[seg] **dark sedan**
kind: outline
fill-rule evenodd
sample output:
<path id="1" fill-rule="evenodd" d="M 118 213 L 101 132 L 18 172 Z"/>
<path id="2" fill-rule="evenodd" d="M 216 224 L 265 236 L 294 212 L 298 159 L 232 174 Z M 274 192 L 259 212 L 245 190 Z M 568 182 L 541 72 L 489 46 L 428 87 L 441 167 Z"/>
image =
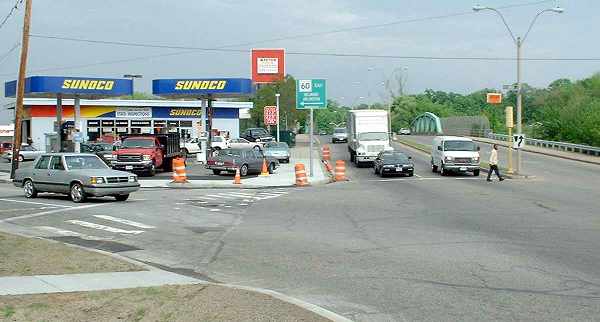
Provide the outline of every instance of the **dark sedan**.
<path id="1" fill-rule="evenodd" d="M 208 158 L 206 168 L 211 169 L 216 176 L 224 172 L 235 173 L 236 169 L 240 168 L 240 176 L 245 176 L 251 173 L 261 173 L 263 162 L 266 158 L 269 173 L 273 173 L 280 163 L 276 159 L 268 156 L 265 157 L 261 151 L 257 149 L 224 149 L 219 151 L 213 156 Z"/>
<path id="2" fill-rule="evenodd" d="M 374 173 L 381 176 L 398 174 L 412 176 L 414 175 L 414 165 L 411 157 L 401 152 L 395 151 L 382 151 L 377 157 L 374 162 Z"/>

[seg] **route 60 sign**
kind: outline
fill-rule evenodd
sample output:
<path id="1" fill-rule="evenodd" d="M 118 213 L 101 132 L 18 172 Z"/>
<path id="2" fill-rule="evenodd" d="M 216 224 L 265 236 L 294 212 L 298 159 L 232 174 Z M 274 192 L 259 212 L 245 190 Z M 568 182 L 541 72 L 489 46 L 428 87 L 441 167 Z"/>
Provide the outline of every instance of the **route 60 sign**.
<path id="1" fill-rule="evenodd" d="M 525 145 L 525 135 L 521 134 L 517 134 L 513 135 L 513 149 L 520 149 L 524 147 Z"/>

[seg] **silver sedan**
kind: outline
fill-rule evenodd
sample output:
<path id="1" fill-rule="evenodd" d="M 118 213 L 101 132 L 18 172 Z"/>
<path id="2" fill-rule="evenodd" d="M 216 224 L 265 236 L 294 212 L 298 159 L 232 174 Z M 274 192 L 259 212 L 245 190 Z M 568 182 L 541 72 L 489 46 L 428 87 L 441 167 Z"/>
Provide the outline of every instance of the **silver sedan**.
<path id="1" fill-rule="evenodd" d="M 22 162 L 28 160 L 34 160 L 40 155 L 45 153 L 45 151 L 38 150 L 31 146 L 27 145 L 22 145 L 20 150 L 19 153 L 19 159 L 18 157 L 19 162 Z M 1 156 L 5 159 L 9 162 L 13 161 L 12 160 L 12 151 L 8 151 Z"/>
<path id="2" fill-rule="evenodd" d="M 118 201 L 126 201 L 131 193 L 137 191 L 140 187 L 136 176 L 130 173 L 110 169 L 99 157 L 93 154 L 57 153 L 49 153 L 40 156 L 31 168 L 20 168 L 15 172 L 14 185 L 23 188 L 26 198 L 35 198 L 41 192 L 47 192 L 65 194 L 69 195 L 72 201 L 77 203 L 84 202 L 88 196 L 98 197 L 107 196 L 113 196 Z"/>

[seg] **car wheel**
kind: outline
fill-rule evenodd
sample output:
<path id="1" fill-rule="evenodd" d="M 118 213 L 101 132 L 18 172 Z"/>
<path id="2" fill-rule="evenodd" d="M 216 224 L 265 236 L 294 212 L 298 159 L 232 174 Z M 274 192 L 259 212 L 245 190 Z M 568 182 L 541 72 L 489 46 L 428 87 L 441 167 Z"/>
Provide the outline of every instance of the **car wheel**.
<path id="1" fill-rule="evenodd" d="M 70 193 L 70 197 L 73 202 L 77 203 L 81 203 L 85 201 L 86 200 L 86 196 L 82 186 L 80 183 L 75 183 L 71 185 Z"/>
<path id="2" fill-rule="evenodd" d="M 122 195 L 118 195 L 114 196 L 117 202 L 118 201 L 125 201 L 129 198 L 129 194 L 126 194 Z"/>
<path id="3" fill-rule="evenodd" d="M 148 175 L 152 177 L 156 175 L 156 167 L 154 163 L 153 162 L 149 171 L 148 170 Z"/>
<path id="4" fill-rule="evenodd" d="M 288 158 L 283 161 L 288 164 L 290 163 L 290 159 Z"/>
<path id="5" fill-rule="evenodd" d="M 438 166 L 433 163 L 433 159 L 431 163 L 431 168 L 433 173 L 437 173 L 438 171 Z"/>
<path id="6" fill-rule="evenodd" d="M 240 176 L 242 177 L 247 176 L 248 172 L 248 166 L 245 164 L 241 166 L 240 171 Z"/>
<path id="7" fill-rule="evenodd" d="M 270 163 L 268 167 L 268 172 L 269 174 L 273 174 L 275 170 L 275 167 L 276 169 L 275 163 Z"/>
<path id="8" fill-rule="evenodd" d="M 476 170 L 474 170 L 473 173 L 474 176 L 479 176 L 480 174 L 480 170 L 478 169 Z"/>
<path id="9" fill-rule="evenodd" d="M 221 174 L 221 170 L 219 170 L 213 169 L 212 171 L 214 175 L 220 175 Z"/>
<path id="10" fill-rule="evenodd" d="M 18 160 L 19 162 L 23 162 L 24 160 L 24 156 L 23 155 L 19 155 Z"/>
<path id="11" fill-rule="evenodd" d="M 221 149 L 221 147 L 217 147 L 219 146 L 215 147 L 214 148 L 215 151 L 220 151 Z"/>
<path id="12" fill-rule="evenodd" d="M 448 173 L 447 170 L 444 168 L 443 163 L 440 168 L 440 175 L 443 176 L 447 176 Z"/>
<path id="13" fill-rule="evenodd" d="M 409 172 L 408 175 L 409 177 L 413 177 L 414 176 L 414 172 L 410 171 L 412 172 Z"/>
<path id="14" fill-rule="evenodd" d="M 28 180 L 25 181 L 23 185 L 24 194 L 26 198 L 36 198 L 38 193 L 34 186 L 33 181 L 28 179 Z"/>

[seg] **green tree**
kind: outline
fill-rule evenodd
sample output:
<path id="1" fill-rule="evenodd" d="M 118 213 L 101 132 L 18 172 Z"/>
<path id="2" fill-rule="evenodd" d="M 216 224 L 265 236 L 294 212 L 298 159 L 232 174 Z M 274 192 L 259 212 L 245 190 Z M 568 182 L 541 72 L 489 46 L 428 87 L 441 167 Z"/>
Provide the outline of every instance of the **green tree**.
<path id="1" fill-rule="evenodd" d="M 307 112 L 303 110 L 297 110 L 296 105 L 295 80 L 292 76 L 288 75 L 283 80 L 272 84 L 261 85 L 253 99 L 254 106 L 250 111 L 252 126 L 264 127 L 264 123 L 263 114 L 265 106 L 276 106 L 276 93 L 280 93 L 280 129 L 296 129 L 298 124 L 302 129 L 306 122 L 306 118 Z"/>

